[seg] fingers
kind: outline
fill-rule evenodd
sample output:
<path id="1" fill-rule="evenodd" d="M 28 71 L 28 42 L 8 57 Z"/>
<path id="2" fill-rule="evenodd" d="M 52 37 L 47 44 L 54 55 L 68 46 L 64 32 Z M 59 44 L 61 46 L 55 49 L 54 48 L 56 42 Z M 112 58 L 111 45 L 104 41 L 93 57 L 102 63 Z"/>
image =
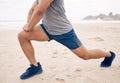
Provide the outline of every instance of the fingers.
<path id="1" fill-rule="evenodd" d="M 30 29 L 27 27 L 23 27 L 23 30 L 26 32 L 32 32 L 33 30 L 34 29 Z"/>
<path id="2" fill-rule="evenodd" d="M 22 29 L 26 32 L 30 32 L 30 30 L 24 28 Z"/>

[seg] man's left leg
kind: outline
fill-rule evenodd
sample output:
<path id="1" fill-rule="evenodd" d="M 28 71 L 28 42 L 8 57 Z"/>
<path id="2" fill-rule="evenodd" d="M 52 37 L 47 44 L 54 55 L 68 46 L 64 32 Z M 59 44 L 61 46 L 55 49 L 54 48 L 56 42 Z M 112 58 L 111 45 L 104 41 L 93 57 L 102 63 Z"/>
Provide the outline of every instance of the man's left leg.
<path id="1" fill-rule="evenodd" d="M 54 39 L 68 48 L 75 54 L 79 57 L 85 60 L 92 59 L 100 58 L 105 57 L 105 59 L 101 65 L 102 67 L 105 66 L 107 67 L 111 65 L 112 62 L 115 57 L 115 54 L 112 52 L 106 52 L 99 49 L 97 49 L 89 50 L 84 47 L 79 39 L 73 29 L 67 33 L 63 35 L 61 35 L 54 37 Z"/>
<path id="2" fill-rule="evenodd" d="M 74 50 L 71 51 L 79 57 L 85 60 L 92 59 L 96 59 L 100 58 L 105 57 L 104 61 L 101 63 L 101 67 L 107 67 L 111 66 L 112 62 L 115 57 L 115 53 L 111 52 L 109 52 L 103 51 L 99 49 L 87 50 L 82 44 L 80 47 Z"/>

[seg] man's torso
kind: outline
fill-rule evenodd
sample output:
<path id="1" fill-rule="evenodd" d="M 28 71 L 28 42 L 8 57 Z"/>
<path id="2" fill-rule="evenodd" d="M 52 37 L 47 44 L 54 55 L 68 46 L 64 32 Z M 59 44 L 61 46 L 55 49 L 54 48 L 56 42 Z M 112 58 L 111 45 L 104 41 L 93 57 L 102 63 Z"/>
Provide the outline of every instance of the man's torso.
<path id="1" fill-rule="evenodd" d="M 65 14 L 64 4 L 64 0 L 53 0 L 53 1 L 48 8 L 45 13 L 42 21 L 45 26 L 47 31 L 48 31 L 49 34 L 54 35 L 59 35 L 69 32 L 71 29 L 72 31 L 72 26 L 70 22 L 68 20 Z"/>

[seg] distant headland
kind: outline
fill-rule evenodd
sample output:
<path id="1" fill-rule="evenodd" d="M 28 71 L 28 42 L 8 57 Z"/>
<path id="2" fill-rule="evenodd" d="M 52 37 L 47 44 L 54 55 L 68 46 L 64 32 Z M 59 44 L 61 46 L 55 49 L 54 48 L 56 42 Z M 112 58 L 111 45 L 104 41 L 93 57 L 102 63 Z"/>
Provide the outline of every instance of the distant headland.
<path id="1" fill-rule="evenodd" d="M 91 15 L 87 16 L 81 20 L 97 20 L 110 21 L 120 21 L 120 14 L 114 14 L 114 16 L 112 12 L 111 11 L 108 15 L 104 14 L 101 14 L 94 16 Z"/>

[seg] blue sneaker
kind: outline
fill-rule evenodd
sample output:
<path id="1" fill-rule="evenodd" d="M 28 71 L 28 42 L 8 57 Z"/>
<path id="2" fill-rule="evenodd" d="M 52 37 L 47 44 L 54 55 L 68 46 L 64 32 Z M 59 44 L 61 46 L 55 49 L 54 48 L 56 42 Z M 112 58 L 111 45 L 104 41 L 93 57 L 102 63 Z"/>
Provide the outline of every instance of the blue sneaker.
<path id="1" fill-rule="evenodd" d="M 37 74 L 39 74 L 43 72 L 42 67 L 39 62 L 38 64 L 37 62 L 38 66 L 37 67 L 32 64 L 30 64 L 30 67 L 20 76 L 20 80 L 21 78 L 23 80 L 33 76 Z"/>
<path id="2" fill-rule="evenodd" d="M 111 56 L 109 57 L 104 57 L 106 58 L 102 61 L 100 66 L 103 67 L 110 67 L 112 63 L 112 62 L 114 59 L 116 55 L 114 52 L 110 51 Z"/>

